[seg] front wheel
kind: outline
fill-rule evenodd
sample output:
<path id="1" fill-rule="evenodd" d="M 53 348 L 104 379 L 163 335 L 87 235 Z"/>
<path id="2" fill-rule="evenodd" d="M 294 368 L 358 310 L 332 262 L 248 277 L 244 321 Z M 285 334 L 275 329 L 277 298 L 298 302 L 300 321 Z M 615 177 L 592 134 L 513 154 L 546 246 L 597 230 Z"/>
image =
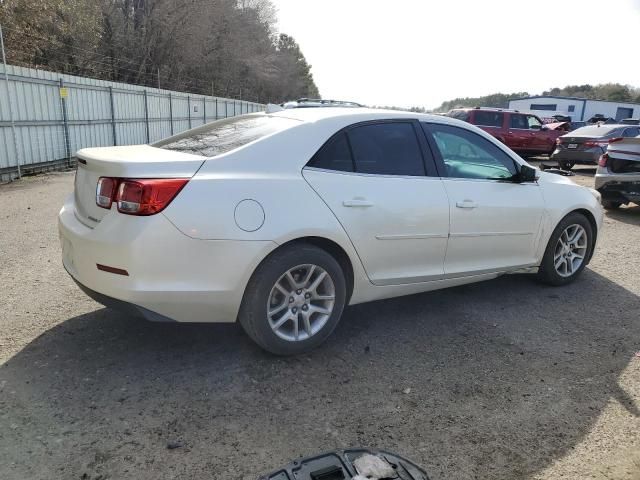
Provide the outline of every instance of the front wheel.
<path id="1" fill-rule="evenodd" d="M 560 169 L 564 170 L 569 171 L 574 167 L 575 163 L 570 161 L 558 161 Z"/>
<path id="2" fill-rule="evenodd" d="M 557 226 L 551 236 L 548 244 L 537 277 L 543 282 L 555 286 L 565 285 L 573 281 L 582 271 L 591 255 L 593 247 L 593 230 L 591 224 L 585 216 L 579 213 L 570 213 Z"/>
<path id="3" fill-rule="evenodd" d="M 308 244 L 296 243 L 285 247 L 271 254 L 257 269 L 247 286 L 240 310 L 239 320 L 246 333 L 265 350 L 278 355 L 292 355 L 302 353 L 314 348 L 323 342 L 332 332 L 339 321 L 346 302 L 346 285 L 345 276 L 340 265 L 332 255 L 317 247 Z"/>

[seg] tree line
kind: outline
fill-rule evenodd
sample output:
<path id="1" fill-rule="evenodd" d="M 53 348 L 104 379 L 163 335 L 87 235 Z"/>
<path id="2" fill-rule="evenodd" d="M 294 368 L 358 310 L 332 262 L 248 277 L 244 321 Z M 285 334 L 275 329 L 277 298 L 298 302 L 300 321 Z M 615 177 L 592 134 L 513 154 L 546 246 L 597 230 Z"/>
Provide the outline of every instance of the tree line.
<path id="1" fill-rule="evenodd" d="M 640 103 L 640 88 L 614 83 L 606 83 L 608 84 L 588 85 L 570 85 L 563 88 L 553 88 L 542 93 L 542 95 L 563 96 L 577 97 L 598 100 L 602 100 L 622 102 Z M 527 92 L 517 92 L 508 94 L 498 93 L 480 97 L 470 97 L 458 98 L 444 102 L 433 111 L 440 112 L 446 112 L 454 108 L 482 106 L 485 107 L 508 108 L 510 100 L 532 96 Z"/>
<path id="2" fill-rule="evenodd" d="M 8 63 L 107 80 L 262 102 L 278 102 L 303 97 L 318 98 L 319 93 L 308 64 L 297 42 L 290 35 L 276 33 L 277 12 L 270 0 L 6 0 L 0 4 L 0 24 L 3 28 Z"/>

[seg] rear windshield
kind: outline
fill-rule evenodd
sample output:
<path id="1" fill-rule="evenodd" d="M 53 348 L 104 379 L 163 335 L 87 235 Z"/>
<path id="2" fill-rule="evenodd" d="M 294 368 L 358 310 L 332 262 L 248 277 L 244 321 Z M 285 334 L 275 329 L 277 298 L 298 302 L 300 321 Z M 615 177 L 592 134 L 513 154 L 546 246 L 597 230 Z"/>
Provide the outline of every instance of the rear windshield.
<path id="1" fill-rule="evenodd" d="M 465 121 L 469 121 L 469 116 L 468 111 L 464 110 L 452 110 L 447 113 L 447 116 L 461 120 Z"/>
<path id="2" fill-rule="evenodd" d="M 582 127 L 575 130 L 570 133 L 570 136 L 574 136 L 595 137 L 593 138 L 611 136 L 615 134 L 620 130 L 620 126 L 613 126 L 603 125 L 599 126 L 595 125 L 590 126 Z"/>
<path id="3" fill-rule="evenodd" d="M 207 157 L 217 156 L 238 148 L 266 136 L 284 130 L 299 122 L 285 118 L 260 115 L 255 115 L 234 117 L 213 122 L 152 144 L 151 146 L 186 153 L 201 155 Z"/>

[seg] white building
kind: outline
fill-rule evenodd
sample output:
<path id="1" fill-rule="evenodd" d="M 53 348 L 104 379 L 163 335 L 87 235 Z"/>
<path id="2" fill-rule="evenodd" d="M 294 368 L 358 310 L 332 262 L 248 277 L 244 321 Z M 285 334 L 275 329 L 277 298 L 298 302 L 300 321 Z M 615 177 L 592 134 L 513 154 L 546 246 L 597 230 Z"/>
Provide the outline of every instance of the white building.
<path id="1" fill-rule="evenodd" d="M 586 121 L 595 116 L 600 115 L 618 120 L 629 118 L 640 118 L 640 104 L 595 100 L 573 97 L 551 96 L 533 96 L 509 101 L 509 108 L 524 112 L 530 112 L 542 118 L 548 118 L 554 115 L 563 115 L 571 117 L 573 121 Z"/>

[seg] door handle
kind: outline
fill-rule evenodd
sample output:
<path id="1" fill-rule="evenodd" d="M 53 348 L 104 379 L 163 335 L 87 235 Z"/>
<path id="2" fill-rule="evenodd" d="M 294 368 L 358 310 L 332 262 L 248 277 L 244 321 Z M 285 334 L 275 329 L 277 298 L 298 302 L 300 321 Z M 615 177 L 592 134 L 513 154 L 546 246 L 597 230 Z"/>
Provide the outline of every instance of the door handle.
<path id="1" fill-rule="evenodd" d="M 372 207 L 373 205 L 374 204 L 365 199 L 352 199 L 350 200 L 344 200 L 343 202 L 343 206 L 346 207 Z"/>
<path id="2" fill-rule="evenodd" d="M 463 201 L 459 201 L 456 203 L 456 207 L 459 208 L 473 209 L 478 207 L 478 205 L 476 202 L 469 200 L 465 200 Z"/>

